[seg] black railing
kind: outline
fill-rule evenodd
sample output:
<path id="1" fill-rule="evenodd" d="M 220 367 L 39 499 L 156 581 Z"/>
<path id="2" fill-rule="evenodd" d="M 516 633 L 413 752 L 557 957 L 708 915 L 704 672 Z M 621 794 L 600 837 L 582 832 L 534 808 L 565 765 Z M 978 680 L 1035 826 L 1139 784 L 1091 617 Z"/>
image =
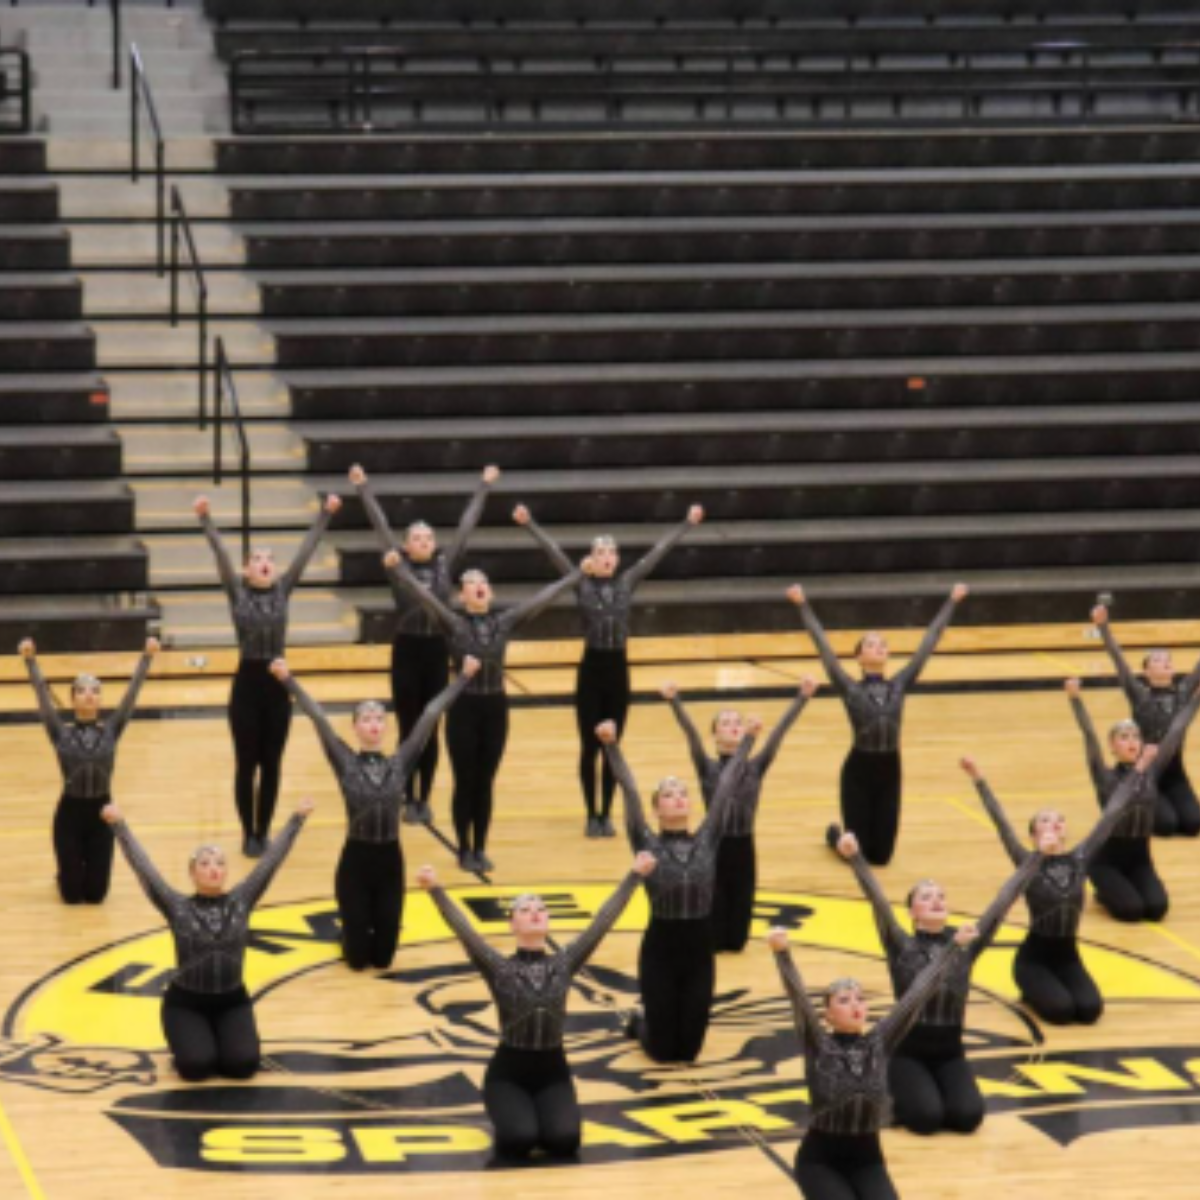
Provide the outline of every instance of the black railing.
<path id="1" fill-rule="evenodd" d="M 207 428 L 208 354 L 208 289 L 202 261 L 198 252 L 191 224 L 178 187 L 171 187 L 170 322 L 172 327 L 178 327 L 180 315 L 180 277 L 185 267 L 190 270 L 197 308 L 198 340 L 198 423 L 201 430 Z M 188 262 L 184 264 L 181 260 L 181 250 L 186 250 Z"/>
<path id="2" fill-rule="evenodd" d="M 123 42 L 122 27 L 122 11 L 121 0 L 110 0 L 112 51 L 112 90 L 120 90 L 122 85 L 122 46 Z"/>
<path id="3" fill-rule="evenodd" d="M 0 132 L 25 134 L 29 132 L 32 125 L 31 102 L 31 81 L 29 57 L 23 49 L 0 49 Z M 10 106 L 15 101 L 16 113 L 10 113 Z"/>
<path id="4" fill-rule="evenodd" d="M 131 180 L 136 183 L 141 178 L 140 146 L 141 128 L 141 113 L 144 107 L 154 138 L 154 169 L 156 196 L 156 258 L 158 276 L 164 276 L 166 268 L 166 143 L 141 55 L 136 44 L 130 44 L 130 92 Z"/>
<path id="5" fill-rule="evenodd" d="M 239 444 L 240 454 L 238 473 L 241 485 L 241 519 L 243 560 L 248 559 L 252 523 L 251 490 L 252 456 L 241 411 L 235 380 L 222 337 L 215 340 L 214 367 L 214 439 L 213 484 L 220 487 L 224 478 L 222 435 L 225 418 L 224 409 L 227 401 Z"/>

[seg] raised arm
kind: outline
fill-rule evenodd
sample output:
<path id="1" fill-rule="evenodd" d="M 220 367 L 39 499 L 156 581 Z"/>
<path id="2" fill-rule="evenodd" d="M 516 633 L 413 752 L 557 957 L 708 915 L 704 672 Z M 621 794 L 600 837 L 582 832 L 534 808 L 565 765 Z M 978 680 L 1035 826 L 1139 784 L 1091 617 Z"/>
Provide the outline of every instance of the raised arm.
<path id="1" fill-rule="evenodd" d="M 1023 894 L 1041 867 L 1042 855 L 1032 852 L 1024 862 L 1006 881 L 977 923 L 978 936 L 967 951 L 972 961 L 976 960 L 992 942 L 1011 908 Z"/>
<path id="2" fill-rule="evenodd" d="M 1157 748 L 1157 755 L 1149 769 L 1156 781 L 1162 770 L 1169 765 L 1176 755 L 1184 739 L 1200 708 L 1200 688 L 1194 688 L 1185 706 L 1176 713 L 1166 733 Z"/>
<path id="3" fill-rule="evenodd" d="M 848 830 L 839 841 L 837 848 L 839 853 L 852 869 L 861 890 L 871 906 L 879 937 L 885 951 L 897 950 L 903 946 L 908 939 L 908 935 L 895 916 L 893 908 L 861 852 L 856 838 Z"/>
<path id="4" fill-rule="evenodd" d="M 173 907 L 181 896 L 166 883 L 142 846 L 132 833 L 126 821 L 114 810 L 105 809 L 106 819 L 112 828 L 115 838 L 140 885 L 153 906 L 163 915 L 170 919 Z"/>
<path id="5" fill-rule="evenodd" d="M 973 759 L 965 757 L 960 764 L 971 779 L 988 815 L 996 829 L 1002 844 L 1016 866 L 1021 866 L 1032 853 L 1023 843 L 1011 824 L 999 801 Z"/>
<path id="6" fill-rule="evenodd" d="M 395 535 L 385 514 L 364 471 L 358 466 L 351 470 L 349 478 L 358 493 L 365 512 L 381 546 L 385 553 L 399 547 Z"/>
<path id="7" fill-rule="evenodd" d="M 917 1020 L 922 1009 L 956 963 L 960 962 L 967 951 L 962 944 L 956 943 L 945 947 L 923 970 L 906 993 L 900 997 L 876 1028 L 876 1032 L 886 1051 L 892 1052 L 907 1035 Z"/>
<path id="8" fill-rule="evenodd" d="M 1149 771 L 1158 754 L 1157 747 L 1146 747 L 1133 770 L 1124 779 L 1103 810 L 1098 821 L 1086 838 L 1076 848 L 1075 853 L 1090 862 L 1111 836 L 1133 802 L 1139 798 L 1143 788 L 1152 786 Z"/>
<path id="9" fill-rule="evenodd" d="M 633 851 L 637 853 L 647 849 L 652 837 L 646 822 L 642 802 L 631 770 L 618 744 L 613 733 L 610 740 L 600 736 L 609 763 L 623 796 L 626 829 L 629 842 Z M 601 725 L 600 730 L 604 730 L 606 726 Z"/>
<path id="10" fill-rule="evenodd" d="M 825 668 L 831 685 L 840 693 L 845 694 L 853 685 L 854 681 L 842 666 L 828 639 L 824 629 L 799 585 L 795 585 L 787 591 L 789 598 L 798 606 L 803 624 L 810 636 Z"/>
<path id="11" fill-rule="evenodd" d="M 439 624 L 448 635 L 452 635 L 459 620 L 455 612 L 430 590 L 420 583 L 397 551 L 392 550 L 385 557 L 384 562 L 385 568 L 391 578 Z"/>
<path id="12" fill-rule="evenodd" d="M 273 837 L 268 848 L 249 875 L 231 892 L 244 901 L 247 908 L 253 908 L 270 885 L 275 875 L 291 851 L 311 809 L 311 802 L 304 802 L 288 821 L 280 832 Z"/>
<path id="13" fill-rule="evenodd" d="M 526 506 L 520 505 L 514 511 L 514 521 L 527 529 L 548 556 L 555 567 L 564 574 L 573 570 L 575 565 L 559 544 L 553 540 L 535 520 Z"/>
<path id="14" fill-rule="evenodd" d="M 64 724 L 54 703 L 52 695 L 38 664 L 32 642 L 28 640 L 22 642 L 20 648 L 35 695 L 41 720 L 52 743 L 57 745 L 64 731 Z"/>
<path id="15" fill-rule="evenodd" d="M 1107 777 L 1107 770 L 1101 745 L 1093 723 L 1079 693 L 1079 680 L 1069 680 L 1067 686 L 1070 705 L 1077 724 L 1083 735 L 1087 765 L 1099 799 L 1104 803 L 1104 789 Z"/>
<path id="16" fill-rule="evenodd" d="M 466 550 L 470 538 L 480 521 L 491 487 L 500 475 L 499 469 L 490 465 L 483 472 L 479 483 L 471 499 L 464 510 L 451 545 L 445 554 L 447 569 L 452 578 L 455 575 L 460 561 Z"/>
<path id="17" fill-rule="evenodd" d="M 194 507 L 200 522 L 203 533 L 214 555 L 222 587 L 231 598 L 235 596 L 241 580 L 238 572 L 212 519 L 208 499 L 200 496 L 195 503 Z"/>
<path id="18" fill-rule="evenodd" d="M 1120 685 L 1131 703 L 1137 700 L 1139 688 L 1139 682 L 1111 629 L 1108 611 L 1105 606 L 1098 606 L 1093 609 L 1091 614 L 1093 622 L 1099 631 L 1106 650 L 1115 667 Z"/>
<path id="19" fill-rule="evenodd" d="M 779 751 L 786 736 L 798 719 L 815 690 L 815 680 L 805 679 L 800 690 L 766 740 L 762 748 L 753 761 L 760 774 L 764 774 L 772 764 Z"/>
<path id="20" fill-rule="evenodd" d="M 469 659 L 463 664 L 472 663 L 475 667 L 469 673 L 465 670 L 460 671 L 456 679 L 427 705 L 418 721 L 400 745 L 393 757 L 393 763 L 397 773 L 407 778 L 418 762 L 430 738 L 434 734 L 439 720 L 463 692 L 478 669 L 478 660 Z"/>
<path id="21" fill-rule="evenodd" d="M 133 674 L 120 704 L 110 720 L 110 728 L 114 741 L 119 739 L 132 716 L 136 706 L 137 700 L 153 660 L 159 649 L 159 643 L 154 639 L 149 639 L 146 648 Z"/>
<path id="22" fill-rule="evenodd" d="M 803 981 L 784 938 L 781 949 L 778 944 L 781 931 L 772 931 L 771 942 L 775 961 L 785 993 L 791 1006 L 796 1033 L 803 1047 L 815 1049 L 821 1045 L 825 1037 L 819 1018 L 807 994 Z"/>
<path id="23" fill-rule="evenodd" d="M 908 686 L 915 682 L 935 650 L 951 620 L 958 604 L 968 594 L 965 585 L 957 584 L 933 622 L 927 630 L 920 644 L 907 665 L 896 676 L 898 682 L 903 686 Z"/>
<path id="24" fill-rule="evenodd" d="M 507 631 L 512 632 L 522 624 L 536 616 L 553 602 L 559 594 L 578 583 L 584 573 L 579 567 L 574 567 L 571 572 L 541 590 L 521 603 L 505 611 L 499 620 Z"/>
<path id="25" fill-rule="evenodd" d="M 624 573 L 624 578 L 631 591 L 642 583 L 674 546 L 678 544 L 693 526 L 700 523 L 703 518 L 703 511 L 696 506 L 689 510 L 686 518 L 670 531 L 637 562 Z"/>
<path id="26" fill-rule="evenodd" d="M 747 732 L 743 737 L 737 751 L 723 769 L 706 816 L 697 832 L 697 837 L 719 838 L 724 833 L 748 759 L 753 748 L 759 728 L 756 724 L 753 728 L 747 721 Z"/>
<path id="27" fill-rule="evenodd" d="M 335 773 L 340 777 L 344 772 L 348 758 L 353 756 L 353 751 L 335 732 L 323 709 L 291 673 L 283 660 L 276 660 L 271 666 L 271 672 L 282 684 L 313 723 L 326 756 Z"/>
<path id="28" fill-rule="evenodd" d="M 280 581 L 280 585 L 285 594 L 289 594 L 296 586 L 316 551 L 317 547 L 333 516 L 341 507 L 340 497 L 332 495 L 326 498 L 295 556 Z"/>
<path id="29" fill-rule="evenodd" d="M 704 780 L 710 762 L 701 737 L 685 708 L 674 684 L 666 684 L 662 689 L 662 694 L 669 702 L 673 714 L 685 736 L 695 771 L 700 780 Z"/>
<path id="30" fill-rule="evenodd" d="M 592 955 L 624 911 L 644 876 L 637 870 L 631 869 L 619 886 L 601 908 L 587 929 L 564 949 L 563 954 L 569 970 L 572 975 L 579 971 Z"/>
<path id="31" fill-rule="evenodd" d="M 493 979 L 503 961 L 503 956 L 489 945 L 472 925 L 464 912 L 446 894 L 440 886 L 434 885 L 427 890 L 447 926 L 459 940 L 470 959 L 489 981 Z"/>

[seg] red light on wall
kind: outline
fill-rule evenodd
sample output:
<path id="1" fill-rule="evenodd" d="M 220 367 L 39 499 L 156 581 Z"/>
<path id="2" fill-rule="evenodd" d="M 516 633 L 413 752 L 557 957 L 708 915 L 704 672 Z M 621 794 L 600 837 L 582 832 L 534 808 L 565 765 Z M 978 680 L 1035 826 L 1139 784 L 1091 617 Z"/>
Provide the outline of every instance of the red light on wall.
<path id="1" fill-rule="evenodd" d="M 89 397 L 89 403 L 94 406 L 106 406 L 109 402 L 109 393 L 106 391 L 93 391 Z"/>
<path id="2" fill-rule="evenodd" d="M 907 381 L 907 389 L 910 391 L 920 391 L 925 389 L 926 385 L 925 379 L 920 377 L 910 377 Z"/>

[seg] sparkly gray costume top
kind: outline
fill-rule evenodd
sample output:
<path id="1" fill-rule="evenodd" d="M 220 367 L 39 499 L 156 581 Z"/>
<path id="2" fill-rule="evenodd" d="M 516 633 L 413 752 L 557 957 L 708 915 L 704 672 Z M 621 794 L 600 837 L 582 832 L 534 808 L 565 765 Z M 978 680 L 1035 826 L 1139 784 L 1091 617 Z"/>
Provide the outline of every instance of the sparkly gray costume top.
<path id="1" fill-rule="evenodd" d="M 1117 670 L 1119 681 L 1131 707 L 1132 718 L 1139 727 L 1147 744 L 1161 744 L 1175 717 L 1185 706 L 1200 684 L 1200 661 L 1189 675 L 1177 677 L 1169 686 L 1156 687 L 1132 671 L 1108 624 L 1100 625 L 1101 636 Z M 1182 748 L 1182 743 L 1166 761 L 1161 761 L 1160 772 L 1165 769 Z M 1164 758 L 1161 752 L 1157 763 Z"/>

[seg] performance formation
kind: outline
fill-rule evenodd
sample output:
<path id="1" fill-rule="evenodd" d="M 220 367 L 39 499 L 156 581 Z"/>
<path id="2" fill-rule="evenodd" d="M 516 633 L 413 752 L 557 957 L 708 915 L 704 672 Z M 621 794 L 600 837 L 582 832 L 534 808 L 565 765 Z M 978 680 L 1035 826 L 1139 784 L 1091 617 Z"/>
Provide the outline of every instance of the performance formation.
<path id="1" fill-rule="evenodd" d="M 588 964 L 603 965 L 604 939 L 641 888 L 651 915 L 637 954 L 638 1000 L 624 1024 L 629 1049 L 657 1067 L 704 1065 L 720 955 L 771 956 L 791 1015 L 811 1115 L 793 1167 L 796 1186 L 808 1200 L 888 1200 L 897 1196 L 883 1150 L 891 1129 L 956 1140 L 977 1132 L 986 1107 L 963 1037 L 975 965 L 1022 898 L 1029 917 L 1012 969 L 1023 1006 L 1050 1026 L 1091 1025 L 1104 1019 L 1105 998 L 1078 949 L 1089 881 L 1099 910 L 1087 921 L 1162 922 L 1171 910 L 1167 884 L 1153 862 L 1154 839 L 1200 835 L 1200 808 L 1183 764 L 1184 738 L 1200 707 L 1200 667 L 1180 678 L 1166 650 L 1147 653 L 1140 674 L 1122 654 L 1103 606 L 1090 613 L 1132 709 L 1130 718 L 1097 732 L 1078 679 L 1065 680 L 1066 706 L 1078 727 L 1099 813 L 1093 827 L 1074 839 L 1053 807 L 1015 815 L 967 746 L 952 756 L 978 793 L 979 812 L 995 826 L 994 899 L 974 922 L 954 926 L 936 861 L 925 879 L 894 879 L 883 875 L 904 832 L 902 733 L 905 701 L 969 590 L 956 585 L 903 669 L 889 674 L 889 643 L 876 631 L 859 637 L 852 664 L 839 659 L 801 584 L 779 595 L 808 635 L 849 720 L 851 739 L 825 834 L 804 845 L 755 845 L 759 808 L 787 803 L 771 793 L 772 767 L 789 754 L 788 737 L 819 688 L 805 677 L 774 727 L 729 707 L 700 730 L 674 681 L 660 684 L 701 791 L 694 798 L 681 774 L 639 784 L 624 733 L 631 699 L 628 641 L 639 587 L 705 517 L 700 506 L 686 507 L 672 530 L 629 567 L 615 538 L 600 534 L 576 564 L 520 504 L 512 514 L 560 577 L 514 605 L 499 608 L 486 574 L 470 565 L 469 542 L 500 471 L 485 469 L 448 549 L 424 521 L 393 532 L 361 466 L 348 472 L 373 525 L 397 607 L 390 676 L 396 732 L 378 699 L 355 704 L 349 745 L 287 662 L 290 599 L 341 500 L 331 494 L 289 567 L 281 571 L 269 549 L 253 548 L 239 568 L 227 550 L 203 496 L 193 506 L 218 568 L 241 655 L 227 706 L 237 774 L 228 789 L 243 835 L 239 848 L 199 845 L 185 864 L 154 864 L 111 786 L 117 754 L 160 646 L 151 639 L 117 708 L 103 711 L 101 681 L 81 674 L 63 703 L 44 678 L 32 639 L 18 646 L 63 780 L 52 832 L 62 904 L 101 905 L 108 895 L 115 846 L 169 930 L 176 958 L 160 1016 L 179 1081 L 247 1080 L 261 1069 L 258 1021 L 243 969 L 254 912 L 301 835 L 315 802 L 306 798 L 284 822 L 274 816 L 294 706 L 312 722 L 345 810 L 345 844 L 330 869 L 346 969 L 386 972 L 399 954 L 408 886 L 423 888 L 493 998 L 500 1032 L 482 1087 L 496 1165 L 560 1165 L 575 1160 L 587 1136 L 563 1035 L 574 982 Z M 534 893 L 518 896 L 507 910 L 515 951 L 496 949 L 428 864 L 410 872 L 402 845 L 404 827 L 437 824 L 432 805 L 443 717 L 453 783 L 450 817 L 458 869 L 468 879 L 495 869 L 488 842 L 509 730 L 506 653 L 524 624 L 566 591 L 574 591 L 584 647 L 573 692 L 579 745 L 562 748 L 562 774 L 579 779 L 583 839 L 626 838 L 631 866 L 583 932 L 564 944 L 553 937 L 551 905 Z M 833 854 L 870 906 L 895 998 L 880 1014 L 852 975 L 807 983 L 782 927 L 750 943 L 760 856 L 786 856 L 799 881 L 806 860 Z M 236 850 L 248 861 L 244 879 L 231 885 Z M 971 1173 L 971 1150 L 962 1150 L 962 1174 Z"/>

